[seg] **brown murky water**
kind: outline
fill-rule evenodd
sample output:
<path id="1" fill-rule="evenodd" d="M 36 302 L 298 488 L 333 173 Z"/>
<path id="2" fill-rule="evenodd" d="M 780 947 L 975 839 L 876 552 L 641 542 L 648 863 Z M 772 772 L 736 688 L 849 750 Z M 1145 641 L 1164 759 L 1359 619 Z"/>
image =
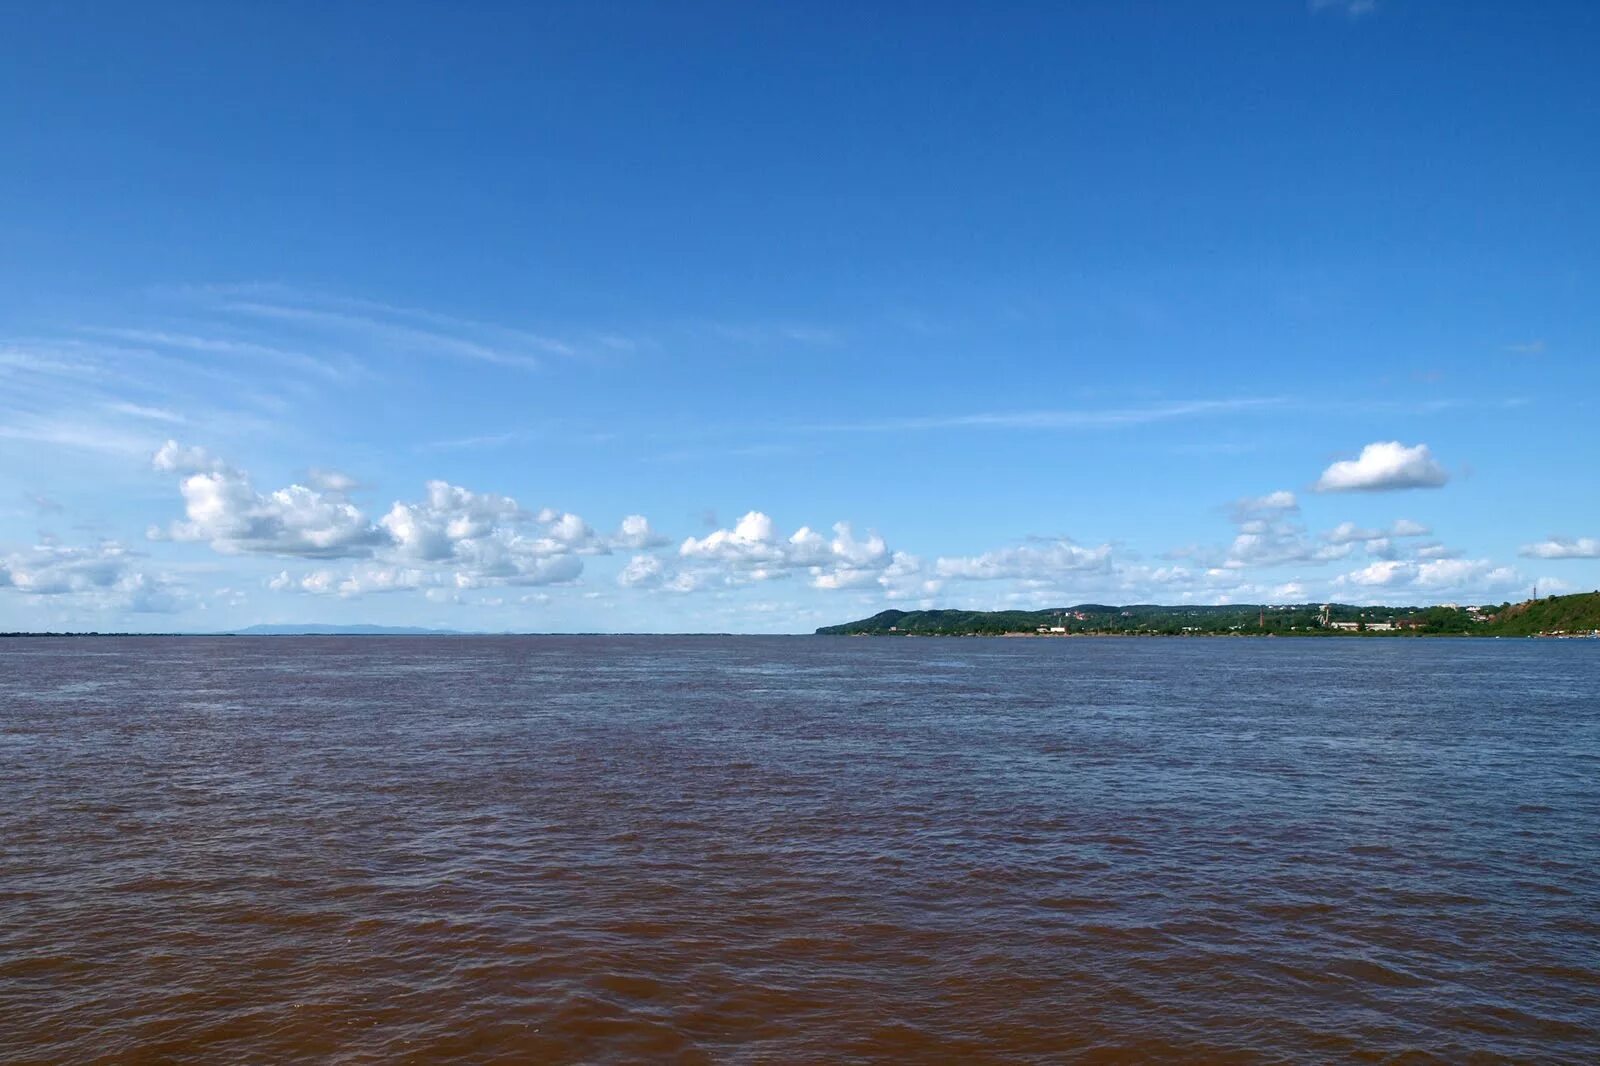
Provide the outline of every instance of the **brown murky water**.
<path id="1" fill-rule="evenodd" d="M 1396 1057 L 1600 1061 L 1600 642 L 1101 640 L 1068 641 L 647 638 L 102 639 L 0 641 L 0 1059 L 31 1060 L 879 1061 L 1332 1060 Z"/>

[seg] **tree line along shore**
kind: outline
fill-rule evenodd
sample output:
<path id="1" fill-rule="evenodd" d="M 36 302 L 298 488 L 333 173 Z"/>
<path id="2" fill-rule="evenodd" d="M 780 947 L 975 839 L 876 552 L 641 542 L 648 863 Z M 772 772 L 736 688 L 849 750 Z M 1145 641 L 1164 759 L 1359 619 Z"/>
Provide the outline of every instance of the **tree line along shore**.
<path id="1" fill-rule="evenodd" d="M 1083 604 L 1035 611 L 887 610 L 861 620 L 816 629 L 818 635 L 880 636 L 1259 635 L 1322 637 L 1408 636 L 1585 637 L 1600 635 L 1600 591 L 1509 603 L 1395 607 L 1340 604 L 1128 605 Z"/>

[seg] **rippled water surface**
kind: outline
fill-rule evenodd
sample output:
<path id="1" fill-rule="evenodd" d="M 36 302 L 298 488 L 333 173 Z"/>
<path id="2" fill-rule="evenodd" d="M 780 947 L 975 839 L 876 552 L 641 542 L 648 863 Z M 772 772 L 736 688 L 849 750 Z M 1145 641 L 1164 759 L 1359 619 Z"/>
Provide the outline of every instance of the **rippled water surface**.
<path id="1" fill-rule="evenodd" d="M 279 1060 L 734 1061 L 739 1062 L 1384 1059 L 1600 1061 L 1600 642 L 1393 640 L 917 640 L 821 638 L 104 638 L 0 641 L 0 1060 Z"/>

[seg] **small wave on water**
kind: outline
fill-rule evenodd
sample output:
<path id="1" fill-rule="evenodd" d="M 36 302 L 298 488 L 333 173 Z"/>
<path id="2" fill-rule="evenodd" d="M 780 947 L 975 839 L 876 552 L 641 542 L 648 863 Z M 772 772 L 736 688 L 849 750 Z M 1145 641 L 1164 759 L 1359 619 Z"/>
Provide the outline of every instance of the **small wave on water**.
<path id="1" fill-rule="evenodd" d="M 1600 660 L 1584 642 L 1408 642 L 1368 661 L 1329 641 L 855 641 L 818 638 L 377 638 L 293 640 L 121 639 L 15 641 L 0 649 L 0 1053 L 4 1061 L 537 1061 L 560 1062 L 1600 1060 Z"/>

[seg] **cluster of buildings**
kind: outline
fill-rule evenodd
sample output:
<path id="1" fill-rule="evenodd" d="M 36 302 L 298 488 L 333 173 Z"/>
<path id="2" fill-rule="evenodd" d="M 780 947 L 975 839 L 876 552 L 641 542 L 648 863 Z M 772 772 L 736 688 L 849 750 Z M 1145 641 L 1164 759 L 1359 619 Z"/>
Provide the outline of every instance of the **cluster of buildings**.
<path id="1" fill-rule="evenodd" d="M 1325 622 L 1324 626 L 1335 630 L 1348 631 L 1388 632 L 1407 627 L 1405 622 L 1373 622 L 1367 623 L 1359 621 L 1338 621 L 1336 622 Z"/>
<path id="2" fill-rule="evenodd" d="M 1386 621 L 1333 621 L 1330 617 L 1332 604 L 1324 604 L 1318 619 L 1322 627 L 1341 631 L 1390 632 L 1423 628 L 1425 623 L 1421 617 L 1392 618 Z M 1477 605 L 1462 607 L 1455 603 L 1445 603 L 1438 606 L 1446 609 L 1466 612 L 1471 622 L 1477 623 L 1490 621 L 1492 616 Z"/>
<path id="3" fill-rule="evenodd" d="M 1040 634 L 1064 634 L 1069 632 L 1065 623 L 1068 618 L 1078 621 L 1087 621 L 1089 616 L 1081 611 L 1063 612 L 1057 616 L 1055 624 L 1051 625 L 1039 625 L 1035 631 Z M 1132 612 L 1123 611 L 1122 615 L 1129 616 Z"/>

